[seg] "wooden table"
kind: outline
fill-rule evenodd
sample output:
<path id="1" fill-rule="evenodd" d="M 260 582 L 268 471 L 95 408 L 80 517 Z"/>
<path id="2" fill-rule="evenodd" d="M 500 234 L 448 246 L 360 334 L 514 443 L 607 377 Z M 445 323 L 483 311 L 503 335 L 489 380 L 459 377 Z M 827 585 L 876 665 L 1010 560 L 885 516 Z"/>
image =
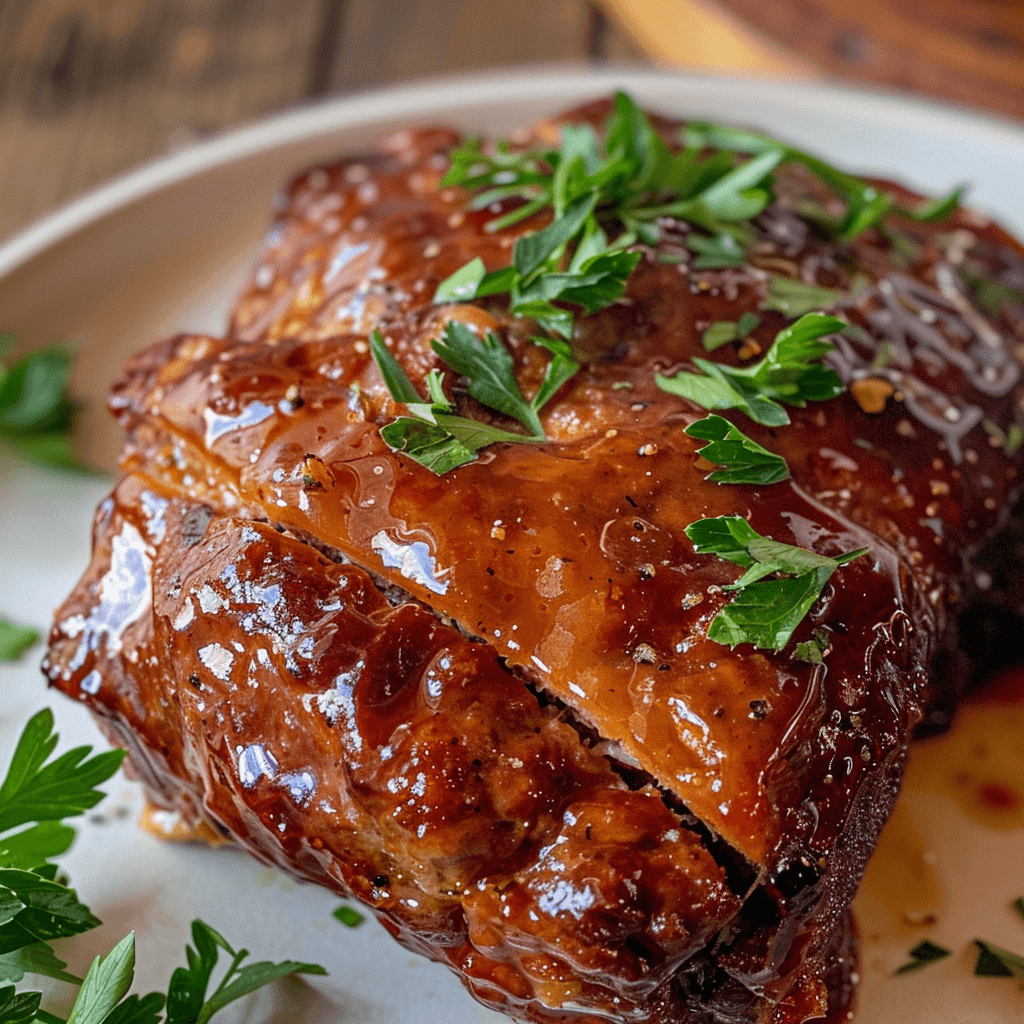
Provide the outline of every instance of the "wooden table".
<path id="1" fill-rule="evenodd" d="M 0 0 L 0 239 L 87 188 L 155 156 L 246 121 L 321 96 L 425 76 L 528 63 L 644 61 L 738 73 L 806 78 L 841 72 L 850 78 L 916 89 L 1024 117 L 1024 4 L 1019 0 L 941 0 L 912 6 L 897 0 L 719 0 L 538 0 Z"/>

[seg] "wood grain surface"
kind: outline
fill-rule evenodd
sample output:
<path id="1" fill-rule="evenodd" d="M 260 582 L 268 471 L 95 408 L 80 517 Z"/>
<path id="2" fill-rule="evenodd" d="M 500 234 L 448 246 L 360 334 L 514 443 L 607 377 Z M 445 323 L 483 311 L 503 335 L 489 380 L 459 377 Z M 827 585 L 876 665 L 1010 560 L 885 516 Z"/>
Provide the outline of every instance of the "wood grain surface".
<path id="1" fill-rule="evenodd" d="M 912 89 L 1024 118 L 1024 0 L 935 0 L 919 5 L 896 0 L 555 0 L 0 0 L 0 239 L 86 189 L 151 158 L 236 125 L 314 98 L 414 78 L 513 65 L 651 60 L 670 65 L 745 74 L 807 78 L 829 74 Z"/>
<path id="2" fill-rule="evenodd" d="M 927 0 L 923 3 L 899 0 L 716 0 L 722 7 L 787 50 L 809 59 L 825 70 L 856 80 L 911 90 L 1024 119 L 1024 2 L 1020 0 Z"/>

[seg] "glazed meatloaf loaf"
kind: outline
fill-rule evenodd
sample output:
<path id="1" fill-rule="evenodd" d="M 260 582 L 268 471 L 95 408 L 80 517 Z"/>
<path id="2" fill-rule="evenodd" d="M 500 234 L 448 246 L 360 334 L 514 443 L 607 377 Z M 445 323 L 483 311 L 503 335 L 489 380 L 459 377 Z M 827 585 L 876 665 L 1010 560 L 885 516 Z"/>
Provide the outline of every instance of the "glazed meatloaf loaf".
<path id="1" fill-rule="evenodd" d="M 476 998 L 517 1020 L 541 1022 L 794 1022 L 849 1013 L 856 962 L 849 903 L 895 798 L 913 731 L 943 722 L 966 680 L 955 621 L 975 587 L 971 555 L 999 529 L 1016 494 L 1024 279 L 1023 250 L 1000 229 L 950 198 L 929 203 L 895 185 L 862 181 L 758 134 L 649 119 L 623 95 L 540 125 L 512 144 L 481 144 L 441 129 L 400 133 L 374 154 L 309 170 L 291 183 L 224 337 L 178 335 L 134 357 L 111 392 L 110 407 L 126 429 L 122 479 L 96 513 L 92 562 L 57 616 L 45 669 L 52 684 L 89 707 L 157 804 L 209 825 L 272 865 L 365 903 L 403 944 L 452 968 Z"/>

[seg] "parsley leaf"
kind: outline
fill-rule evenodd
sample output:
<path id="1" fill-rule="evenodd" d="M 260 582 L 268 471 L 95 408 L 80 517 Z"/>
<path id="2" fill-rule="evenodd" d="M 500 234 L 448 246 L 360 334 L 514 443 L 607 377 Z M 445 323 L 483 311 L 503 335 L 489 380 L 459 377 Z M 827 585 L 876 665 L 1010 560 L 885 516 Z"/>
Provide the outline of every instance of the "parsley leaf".
<path id="1" fill-rule="evenodd" d="M 470 138 L 450 153 L 451 166 L 440 184 L 444 188 L 459 184 L 471 190 L 481 190 L 470 205 L 474 209 L 483 209 L 493 202 L 516 197 L 525 200 L 524 204 L 503 217 L 500 225 L 492 221 L 488 226 L 492 231 L 511 225 L 541 209 L 550 201 L 549 181 L 550 171 L 546 153 L 542 151 L 535 154 L 513 153 L 507 141 L 498 142 L 492 153 L 485 153 L 478 138 Z"/>
<path id="2" fill-rule="evenodd" d="M 72 407 L 65 390 L 72 363 L 72 357 L 64 348 L 51 347 L 26 355 L 7 369 L 0 383 L 0 429 L 6 434 L 30 431 L 43 431 L 50 428 L 67 426 Z"/>
<path id="3" fill-rule="evenodd" d="M 12 836 L 0 836 L 0 866 L 12 868 L 36 869 L 50 859 L 64 853 L 70 847 L 75 835 L 75 830 L 69 826 L 53 821 L 47 821 L 35 825 Z"/>
<path id="4" fill-rule="evenodd" d="M 30 992 L 16 993 L 13 986 L 4 986 L 0 991 L 0 1024 L 31 1024 L 35 1019 L 41 1000 L 42 992 Z"/>
<path id="5" fill-rule="evenodd" d="M 946 195 L 926 200 L 915 207 L 911 208 L 900 205 L 896 207 L 896 211 L 901 215 L 915 221 L 930 223 L 942 220 L 954 212 L 960 207 L 962 198 L 968 187 L 965 183 L 952 188 Z"/>
<path id="6" fill-rule="evenodd" d="M 434 422 L 416 418 L 402 417 L 380 429 L 382 437 L 391 448 L 408 456 L 436 474 L 441 475 L 462 465 L 475 461 L 477 451 L 491 443 L 512 442 L 527 442 L 531 439 L 501 431 L 486 424 L 459 417 L 436 414 Z"/>
<path id="7" fill-rule="evenodd" d="M 103 1024 L 160 1024 L 161 1020 L 160 1012 L 164 1006 L 165 998 L 160 992 L 151 992 L 145 996 L 131 995 L 121 1001 L 103 1020 Z"/>
<path id="8" fill-rule="evenodd" d="M 22 733 L 11 760 L 7 775 L 0 787 L 0 832 L 4 832 L 24 823 L 54 821 L 82 813 L 100 801 L 104 794 L 93 787 L 113 776 L 126 754 L 123 750 L 108 751 L 89 758 L 91 748 L 84 746 L 75 748 L 46 763 L 59 738 L 53 731 L 53 715 L 49 709 L 43 709 L 31 718 Z"/>
<path id="9" fill-rule="evenodd" d="M 788 467 L 783 458 L 765 449 L 735 427 L 728 420 L 713 414 L 691 424 L 683 432 L 692 437 L 709 441 L 708 445 L 698 450 L 698 454 L 705 460 L 725 468 L 710 473 L 706 479 L 715 483 L 767 485 L 788 479 L 790 475 Z"/>
<path id="10" fill-rule="evenodd" d="M 820 314 L 807 314 L 791 326 L 780 332 L 762 360 L 746 368 L 735 368 L 697 358 L 692 361 L 703 374 L 683 371 L 671 378 L 658 374 L 655 381 L 662 390 L 679 395 L 707 409 L 738 408 L 759 423 L 771 426 L 787 425 L 791 420 L 779 402 L 802 408 L 809 401 L 824 401 L 842 393 L 843 385 L 836 372 L 820 364 L 819 359 L 832 348 L 831 343 L 819 339 L 844 328 L 844 321 Z"/>
<path id="11" fill-rule="evenodd" d="M 738 336 L 737 323 L 730 321 L 715 321 L 702 333 L 701 342 L 705 350 L 710 352 L 736 340 Z"/>
<path id="12" fill-rule="evenodd" d="M 82 979 L 65 971 L 67 964 L 56 956 L 49 945 L 43 942 L 37 942 L 0 955 L 0 983 L 21 981 L 25 973 L 38 974 L 74 984 L 80 984 Z"/>
<path id="13" fill-rule="evenodd" d="M 87 973 L 66 1024 L 160 1024 L 160 1014 L 165 1002 L 162 994 L 154 991 L 143 997 L 137 995 L 125 996 L 133 981 L 135 961 L 134 933 L 129 933 L 105 956 L 97 956 Z M 60 1019 L 40 1016 L 40 1020 Z"/>
<path id="14" fill-rule="evenodd" d="M 757 154 L 777 154 L 779 162 L 787 161 L 803 165 L 845 202 L 847 208 L 844 217 L 831 221 L 828 225 L 841 240 L 851 240 L 868 228 L 878 226 L 890 211 L 918 220 L 938 220 L 950 215 L 958 206 L 965 186 L 954 188 L 947 196 L 926 202 L 913 209 L 900 206 L 891 195 L 871 183 L 842 171 L 816 156 L 763 134 L 704 122 L 691 122 L 683 132 L 687 145 L 698 147 L 713 147 L 738 153 Z"/>
<path id="15" fill-rule="evenodd" d="M 698 553 L 711 553 L 748 569 L 741 578 L 724 589 L 739 591 L 735 599 L 721 610 L 712 622 L 707 634 L 710 639 L 734 647 L 741 643 L 750 643 L 757 648 L 781 651 L 817 599 L 835 570 L 844 564 L 867 553 L 867 549 L 860 549 L 832 558 L 761 536 L 740 516 L 698 519 L 684 530 Z M 778 579 L 762 579 L 775 573 Z"/>
<path id="16" fill-rule="evenodd" d="M 326 975 L 324 967 L 315 964 L 287 961 L 277 964 L 263 961 L 241 966 L 243 960 L 249 955 L 247 949 L 234 950 L 220 934 L 197 918 L 192 924 L 192 936 L 196 948 L 186 947 L 188 966 L 177 968 L 172 975 L 167 998 L 167 1024 L 206 1024 L 216 1013 L 227 1005 L 277 979 L 296 973 Z M 231 958 L 228 968 L 217 987 L 208 998 L 206 993 L 219 957 L 219 949 L 225 951 Z"/>
<path id="17" fill-rule="evenodd" d="M 35 643 L 39 636 L 38 631 L 29 627 L 20 626 L 0 617 L 0 661 L 15 661 L 30 647 Z"/>
<path id="18" fill-rule="evenodd" d="M 481 258 L 477 257 L 467 263 L 438 286 L 433 299 L 434 303 L 460 302 L 506 292 L 511 288 L 517 277 L 515 269 L 512 265 L 489 275 Z"/>
<path id="19" fill-rule="evenodd" d="M 580 366 L 574 359 L 570 346 L 560 339 L 538 336 L 533 336 L 531 341 L 550 352 L 552 357 L 547 366 L 543 380 L 530 404 L 536 410 L 542 409 L 561 387 L 579 371 Z"/>
<path id="20" fill-rule="evenodd" d="M 104 1024 L 121 999 L 127 994 L 133 980 L 135 963 L 134 932 L 129 932 L 105 957 L 97 956 L 88 970 L 66 1024 Z"/>
<path id="21" fill-rule="evenodd" d="M 448 321 L 442 339 L 432 341 L 432 348 L 451 368 L 467 379 L 469 394 L 480 403 L 519 421 L 536 437 L 544 437 L 544 431 L 536 411 L 524 398 L 515 378 L 513 357 L 505 345 L 492 331 L 486 332 L 481 340 L 466 324 L 456 321 Z"/>
<path id="22" fill-rule="evenodd" d="M 353 928 L 361 924 L 365 919 L 364 915 L 354 908 L 348 905 L 344 904 L 339 906 L 332 912 L 332 916 L 337 920 L 348 927 Z"/>
<path id="23" fill-rule="evenodd" d="M 0 869 L 0 952 L 8 952 L 32 943 L 79 934 L 98 926 L 100 922 L 78 899 L 73 890 L 38 873 L 22 869 Z"/>
<path id="24" fill-rule="evenodd" d="M 757 648 L 780 651 L 786 646 L 793 633 L 820 595 L 831 573 L 830 569 L 822 568 L 795 576 L 751 584 L 743 588 L 735 599 L 718 614 L 709 627 L 708 638 L 732 647 L 748 642 Z"/>
<path id="25" fill-rule="evenodd" d="M 741 340 L 748 336 L 760 323 L 760 318 L 748 311 L 742 314 L 737 321 L 715 321 L 703 332 L 701 341 L 705 350 L 710 352 L 731 342 Z"/>
<path id="26" fill-rule="evenodd" d="M 746 254 L 732 235 L 721 233 L 710 239 L 692 232 L 686 239 L 685 244 L 697 257 L 692 264 L 693 269 L 703 269 L 741 267 L 746 264 Z"/>
<path id="27" fill-rule="evenodd" d="M 527 278 L 561 250 L 585 225 L 595 206 L 597 199 L 597 192 L 591 191 L 574 200 L 562 216 L 555 219 L 544 229 L 524 236 L 516 241 L 513 252 L 513 265 L 521 278 Z"/>
<path id="28" fill-rule="evenodd" d="M 1024 957 L 982 940 L 976 938 L 973 943 L 978 947 L 979 951 L 974 970 L 975 976 L 992 976 L 1011 977 L 1016 974 L 1024 976 Z"/>
<path id="29" fill-rule="evenodd" d="M 761 309 L 778 311 L 788 318 L 792 319 L 833 306 L 843 293 L 836 289 L 807 284 L 800 280 L 772 273 L 769 279 L 768 296 L 761 304 Z"/>
<path id="30" fill-rule="evenodd" d="M 1024 305 L 1024 289 L 1011 286 L 989 277 L 983 266 L 968 260 L 958 271 L 974 302 L 991 317 L 997 317 L 1004 307 L 1013 308 Z"/>
<path id="31" fill-rule="evenodd" d="M 910 960 L 898 968 L 894 973 L 898 975 L 913 972 L 951 955 L 951 951 L 928 940 L 924 940 L 909 951 Z"/>
<path id="32" fill-rule="evenodd" d="M 821 665 L 830 646 L 829 634 L 824 629 L 816 629 L 813 634 L 811 640 L 800 642 L 795 646 L 794 658 L 815 665 Z"/>
<path id="33" fill-rule="evenodd" d="M 513 358 L 496 334 L 489 332 L 480 340 L 466 324 L 449 320 L 442 338 L 431 343 L 439 356 L 467 379 L 469 394 L 486 406 L 517 420 L 531 432 L 528 436 L 503 430 L 483 422 L 455 415 L 442 387 L 442 375 L 433 370 L 426 379 L 431 401 L 424 402 L 376 329 L 371 337 L 371 353 L 394 400 L 405 404 L 413 416 L 396 419 L 381 429 L 381 436 L 391 448 L 404 453 L 438 475 L 475 460 L 477 451 L 491 443 L 540 443 L 546 439 L 538 414 L 541 408 L 578 369 L 567 344 L 557 339 L 541 338 L 532 339 L 553 354 L 534 400 L 526 401 L 515 379 Z"/>
<path id="34" fill-rule="evenodd" d="M 51 346 L 26 355 L 7 367 L 0 361 L 0 434 L 23 458 L 54 468 L 85 469 L 72 451 L 68 434 L 75 407 L 68 394 L 68 381 L 73 361 L 72 353 L 60 346 Z M 0 356 L 14 345 L 13 335 L 0 335 Z"/>

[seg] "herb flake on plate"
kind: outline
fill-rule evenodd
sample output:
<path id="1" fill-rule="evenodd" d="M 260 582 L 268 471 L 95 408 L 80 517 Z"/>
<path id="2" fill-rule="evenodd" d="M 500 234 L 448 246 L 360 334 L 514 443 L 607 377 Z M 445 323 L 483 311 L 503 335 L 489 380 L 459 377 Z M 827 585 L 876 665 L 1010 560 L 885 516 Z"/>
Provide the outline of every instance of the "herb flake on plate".
<path id="1" fill-rule="evenodd" d="M 923 940 L 910 950 L 908 955 L 911 959 L 895 970 L 894 974 L 899 975 L 916 971 L 939 961 L 951 955 L 952 951 L 928 940 Z"/>

